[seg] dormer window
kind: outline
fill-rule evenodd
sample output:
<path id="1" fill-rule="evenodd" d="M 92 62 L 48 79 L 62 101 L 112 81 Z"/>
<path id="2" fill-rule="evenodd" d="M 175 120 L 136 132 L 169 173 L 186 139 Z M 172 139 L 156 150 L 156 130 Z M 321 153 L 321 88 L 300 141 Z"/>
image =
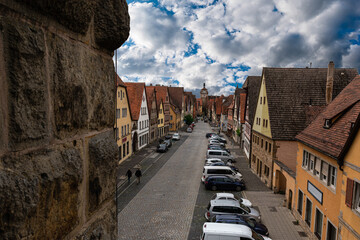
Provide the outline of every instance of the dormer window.
<path id="1" fill-rule="evenodd" d="M 323 127 L 327 129 L 329 129 L 331 125 L 331 123 L 330 119 L 325 119 L 325 122 Z"/>

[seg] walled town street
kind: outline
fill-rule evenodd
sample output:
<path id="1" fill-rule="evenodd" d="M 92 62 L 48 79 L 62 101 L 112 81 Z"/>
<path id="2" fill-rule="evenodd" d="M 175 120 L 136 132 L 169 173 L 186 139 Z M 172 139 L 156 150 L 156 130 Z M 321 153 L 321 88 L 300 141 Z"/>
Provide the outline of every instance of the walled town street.
<path id="1" fill-rule="evenodd" d="M 155 152 L 155 143 L 143 149 L 120 165 L 117 200 L 118 210 L 118 239 L 148 239 L 172 239 L 176 240 L 193 239 L 199 239 L 202 231 L 202 226 L 205 221 L 204 215 L 206 207 L 211 197 L 215 192 L 206 190 L 200 180 L 204 163 L 207 146 L 207 141 L 205 134 L 212 131 L 209 125 L 200 121 L 194 129 L 193 133 L 187 133 L 181 132 L 181 141 L 173 142 L 173 146 L 164 154 Z M 241 193 L 233 193 L 246 197 L 253 202 L 254 207 L 260 210 L 262 217 L 262 222 L 268 227 L 271 239 L 308 239 L 299 225 L 295 225 L 294 218 L 288 209 L 282 206 L 283 196 L 272 192 L 251 172 L 243 155 L 238 146 L 229 141 L 227 146 L 236 157 L 236 165 L 240 170 L 246 182 L 247 190 Z M 134 173 L 135 168 L 140 166 L 143 172 L 141 182 L 138 186 L 133 176 L 131 183 L 127 183 L 124 175 L 129 167 Z"/>

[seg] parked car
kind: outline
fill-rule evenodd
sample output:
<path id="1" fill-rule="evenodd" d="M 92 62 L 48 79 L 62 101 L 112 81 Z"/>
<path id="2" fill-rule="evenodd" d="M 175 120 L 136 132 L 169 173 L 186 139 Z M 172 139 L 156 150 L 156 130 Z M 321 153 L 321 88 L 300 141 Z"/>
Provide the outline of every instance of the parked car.
<path id="1" fill-rule="evenodd" d="M 221 146 L 225 146 L 225 144 L 221 142 L 220 142 L 217 140 L 211 140 L 211 139 L 210 137 L 209 144 L 217 144 Z"/>
<path id="2" fill-rule="evenodd" d="M 211 199 L 212 200 L 230 200 L 237 201 L 243 204 L 248 207 L 252 207 L 252 203 L 247 199 L 243 198 L 240 198 L 231 193 L 215 193 Z"/>
<path id="3" fill-rule="evenodd" d="M 172 139 L 177 141 L 180 140 L 180 134 L 178 133 L 174 133 L 172 137 Z"/>
<path id="4" fill-rule="evenodd" d="M 216 175 L 214 176 L 210 176 L 206 179 L 204 183 L 207 190 L 212 190 L 214 191 L 219 190 L 223 190 L 240 191 L 245 189 L 245 184 L 243 180 L 241 180 L 225 175 Z"/>
<path id="5" fill-rule="evenodd" d="M 235 161 L 234 157 L 227 152 L 228 151 L 222 150 L 207 150 L 206 157 L 209 158 L 219 158 L 225 161 L 235 162 Z"/>
<path id="6" fill-rule="evenodd" d="M 243 216 L 248 217 L 250 221 L 251 220 L 258 222 L 260 221 L 261 217 L 259 212 L 253 208 L 249 208 L 244 205 L 232 200 L 211 200 L 208 205 L 207 210 L 205 214 L 205 218 L 209 221 L 216 215 L 233 214 L 240 214 Z"/>
<path id="7" fill-rule="evenodd" d="M 227 142 L 228 141 L 224 138 L 220 137 L 216 135 L 213 135 L 209 138 L 212 140 L 217 140 L 222 143 L 226 144 Z"/>
<path id="8" fill-rule="evenodd" d="M 229 166 L 233 171 L 238 172 L 239 172 L 239 169 L 232 165 L 227 164 L 229 163 L 229 161 L 226 165 L 222 160 L 221 162 L 217 162 L 206 164 L 204 165 L 211 166 Z"/>
<path id="9" fill-rule="evenodd" d="M 164 142 L 167 146 L 169 149 L 172 145 L 172 143 L 171 139 L 165 139 Z"/>
<path id="10" fill-rule="evenodd" d="M 208 150 L 224 150 L 228 152 L 230 155 L 230 150 L 223 147 L 219 145 L 209 144 L 208 146 Z"/>
<path id="11" fill-rule="evenodd" d="M 210 138 L 214 133 L 206 133 L 206 138 Z"/>
<path id="12" fill-rule="evenodd" d="M 221 159 L 215 158 L 209 158 L 205 160 L 205 166 L 208 165 L 215 163 L 220 163 L 218 162 L 223 163 L 224 163 Z"/>
<path id="13" fill-rule="evenodd" d="M 192 133 L 192 131 L 193 131 L 191 127 L 188 127 L 187 130 L 188 133 Z"/>
<path id="14" fill-rule="evenodd" d="M 232 215 L 217 215 L 212 218 L 211 222 L 221 223 L 238 224 L 247 226 L 259 234 L 266 236 L 269 236 L 269 232 L 267 228 L 264 224 L 256 222 L 256 221 L 249 220 L 248 218 L 238 214 L 233 214 L 235 215 L 230 214 Z"/>
<path id="15" fill-rule="evenodd" d="M 205 179 L 213 175 L 224 175 L 228 176 L 233 177 L 239 180 L 242 180 L 242 176 L 241 173 L 237 172 L 236 172 L 233 170 L 228 166 L 204 166 L 203 170 L 203 174 L 201 180 L 203 182 L 205 182 Z"/>
<path id="16" fill-rule="evenodd" d="M 172 139 L 172 135 L 168 134 L 165 136 L 165 139 Z"/>
<path id="17" fill-rule="evenodd" d="M 167 152 L 168 150 L 167 144 L 165 143 L 160 143 L 157 147 L 157 152 Z"/>
<path id="18" fill-rule="evenodd" d="M 211 223 L 207 222 L 203 224 L 203 232 L 200 238 L 200 240 L 208 240 L 217 239 L 221 240 L 224 239 L 231 240 L 239 239 L 256 240 L 271 240 L 271 238 L 257 234 L 255 231 L 244 225 L 239 225 L 223 223 Z"/>

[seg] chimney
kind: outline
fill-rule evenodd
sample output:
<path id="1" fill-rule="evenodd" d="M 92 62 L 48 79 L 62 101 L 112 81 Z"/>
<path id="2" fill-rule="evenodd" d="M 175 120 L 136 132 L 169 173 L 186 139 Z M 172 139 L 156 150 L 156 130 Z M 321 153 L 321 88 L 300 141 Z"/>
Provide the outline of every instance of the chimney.
<path id="1" fill-rule="evenodd" d="M 152 86 L 152 83 L 150 83 L 150 86 Z"/>
<path id="2" fill-rule="evenodd" d="M 334 79 L 334 62 L 332 61 L 330 61 L 328 65 L 327 75 L 326 88 L 326 104 L 328 105 L 332 100 L 333 85 Z"/>

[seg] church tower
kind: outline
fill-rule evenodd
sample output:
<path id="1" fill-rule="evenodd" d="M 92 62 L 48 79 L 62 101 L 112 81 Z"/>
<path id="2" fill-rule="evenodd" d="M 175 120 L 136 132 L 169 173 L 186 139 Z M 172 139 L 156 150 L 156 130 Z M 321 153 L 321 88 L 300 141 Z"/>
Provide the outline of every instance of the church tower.
<path id="1" fill-rule="evenodd" d="M 207 107 L 208 92 L 206 88 L 205 89 L 205 84 L 204 82 L 203 87 L 200 92 L 200 94 L 202 102 L 202 108 L 204 113 L 206 113 Z"/>

